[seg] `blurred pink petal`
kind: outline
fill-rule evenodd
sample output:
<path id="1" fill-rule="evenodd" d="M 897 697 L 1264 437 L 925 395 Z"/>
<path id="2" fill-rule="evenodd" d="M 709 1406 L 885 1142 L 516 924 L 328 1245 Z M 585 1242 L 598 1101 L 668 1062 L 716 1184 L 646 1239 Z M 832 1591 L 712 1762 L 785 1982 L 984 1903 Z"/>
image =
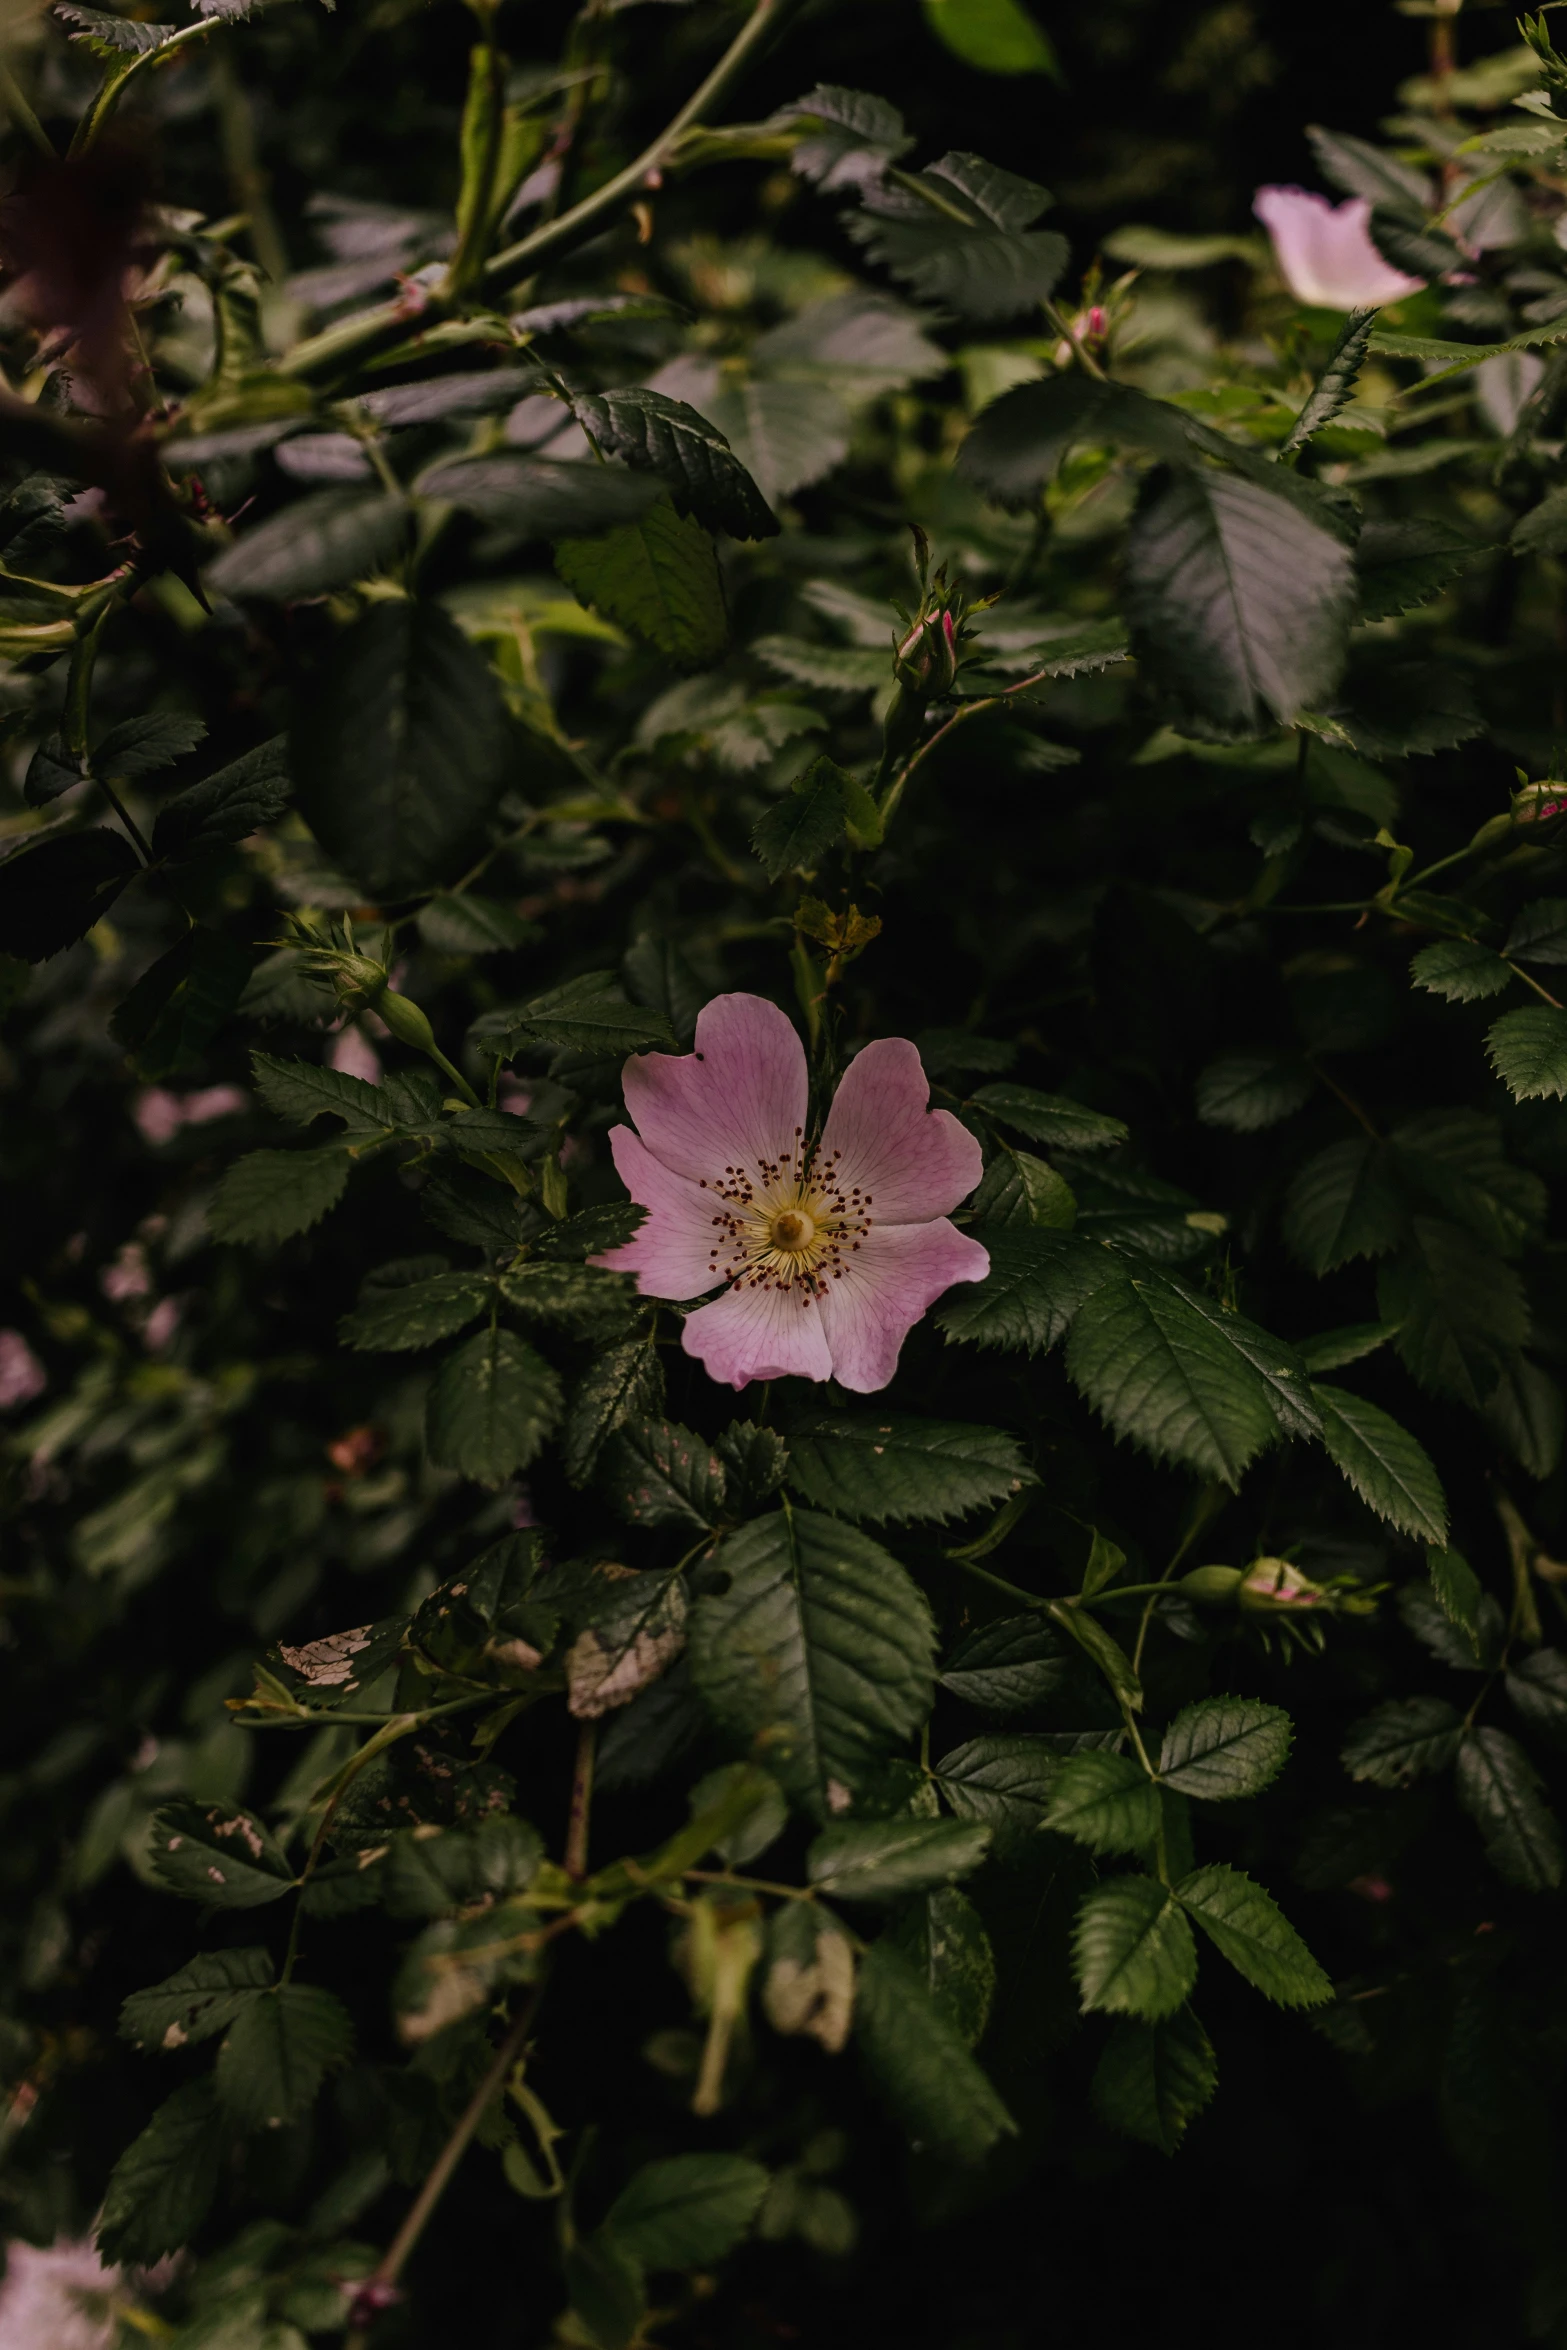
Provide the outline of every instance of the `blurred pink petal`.
<path id="1" fill-rule="evenodd" d="M 1292 294 L 1303 303 L 1346 311 L 1379 306 L 1420 290 L 1424 282 L 1393 268 L 1378 251 L 1369 235 L 1370 204 L 1365 198 L 1352 198 L 1336 206 L 1327 198 L 1295 187 L 1266 186 L 1257 190 L 1253 210 L 1270 234 L 1279 270 Z"/>
<path id="2" fill-rule="evenodd" d="M 11 1410 L 31 1401 L 44 1391 L 48 1383 L 46 1370 L 20 1331 L 13 1328 L 0 1328 L 0 1411 Z"/>
<path id="3" fill-rule="evenodd" d="M 182 1122 L 186 1125 L 199 1125 L 246 1111 L 250 1106 L 250 1098 L 245 1091 L 235 1085 L 219 1085 L 191 1093 L 185 1097 L 181 1105 Z"/>
<path id="4" fill-rule="evenodd" d="M 131 1115 L 143 1138 L 150 1145 L 156 1147 L 168 1142 L 183 1124 L 182 1104 L 177 1096 L 164 1088 L 151 1088 L 139 1093 L 132 1104 Z"/>
<path id="5" fill-rule="evenodd" d="M 153 1284 L 145 1250 L 139 1243 L 132 1241 L 123 1245 L 112 1264 L 103 1269 L 98 1280 L 103 1294 L 112 1302 L 123 1302 L 149 1295 Z"/>
<path id="6" fill-rule="evenodd" d="M 102 2265 L 91 2243 L 62 2240 L 47 2248 L 15 2240 L 8 2243 L 6 2273 L 0 2288 L 0 2350 L 111 2350 L 120 2330 L 109 2308 L 109 2298 L 121 2284 L 121 2271 Z"/>
<path id="7" fill-rule="evenodd" d="M 595 1261 L 634 1274 L 641 1294 L 681 1301 L 723 1282 L 726 1292 L 686 1318 L 683 1343 L 714 1379 L 735 1385 L 781 1376 L 839 1380 L 857 1392 L 874 1392 L 891 1380 L 906 1332 L 952 1283 L 985 1278 L 989 1255 L 945 1219 L 980 1179 L 980 1146 L 951 1114 L 928 1110 L 929 1087 L 915 1047 L 905 1039 L 884 1040 L 864 1048 L 842 1079 L 819 1144 L 805 1142 L 807 1076 L 804 1049 L 784 1013 L 761 998 L 730 994 L 713 1000 L 699 1017 L 693 1054 L 635 1056 L 625 1067 L 625 1097 L 639 1132 L 618 1126 L 609 1137 L 618 1172 L 648 1217 L 633 1240 Z"/>
<path id="8" fill-rule="evenodd" d="M 374 1085 L 381 1083 L 383 1073 L 381 1061 L 373 1046 L 358 1025 L 347 1025 L 332 1039 L 327 1058 L 329 1066 L 338 1072 Z"/>
<path id="9" fill-rule="evenodd" d="M 159 1352 L 171 1342 L 179 1327 L 182 1317 L 182 1307 L 178 1298 L 166 1297 L 153 1308 L 143 1325 L 141 1334 L 143 1345 L 151 1352 Z"/>
<path id="10" fill-rule="evenodd" d="M 501 1076 L 496 1097 L 496 1106 L 507 1114 L 522 1116 L 526 1114 L 532 1102 L 534 1089 L 508 1073 Z"/>

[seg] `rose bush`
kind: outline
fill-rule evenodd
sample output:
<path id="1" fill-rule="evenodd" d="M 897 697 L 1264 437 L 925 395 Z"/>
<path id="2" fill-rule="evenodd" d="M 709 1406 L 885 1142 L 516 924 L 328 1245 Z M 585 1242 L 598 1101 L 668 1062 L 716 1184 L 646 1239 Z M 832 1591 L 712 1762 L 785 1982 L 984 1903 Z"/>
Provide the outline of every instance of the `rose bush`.
<path id="1" fill-rule="evenodd" d="M 1552 1189 L 1567 1163 L 1563 417 L 1567 415 L 1567 70 L 1543 16 L 1490 55 L 1442 14 L 1387 126 L 1310 131 L 1320 190 L 1228 184 L 1107 225 L 1083 176 L 1057 214 L 1029 129 L 1059 60 L 1019 0 L 925 0 L 914 89 L 877 8 L 589 6 L 559 30 L 478 0 L 467 18 L 213 6 L 169 20 L 63 4 L 7 22 L 0 414 L 0 957 L 9 1287 L 0 1342 L 8 1705 L 3 2350 L 167 2339 L 179 2349 L 928 2340 L 958 2350 L 1166 2322 L 1175 2277 L 1213 2317 L 1312 2340 L 1567 2338 L 1557 2199 L 1566 1315 Z M 942 135 L 962 77 L 1024 93 L 998 162 Z M 1249 13 L 1199 15 L 1159 87 L 1265 54 Z"/>

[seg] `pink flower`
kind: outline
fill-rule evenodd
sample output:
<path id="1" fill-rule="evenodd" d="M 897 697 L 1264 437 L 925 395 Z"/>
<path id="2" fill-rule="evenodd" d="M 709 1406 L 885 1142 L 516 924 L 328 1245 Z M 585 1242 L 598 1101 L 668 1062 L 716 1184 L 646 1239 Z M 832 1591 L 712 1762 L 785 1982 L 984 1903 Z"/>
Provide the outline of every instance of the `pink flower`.
<path id="1" fill-rule="evenodd" d="M 361 1029 L 354 1025 L 347 1025 L 333 1038 L 327 1057 L 329 1066 L 337 1071 L 376 1086 L 381 1082 L 383 1072 L 379 1055 Z"/>
<path id="2" fill-rule="evenodd" d="M 44 1390 L 48 1383 L 46 1370 L 21 1332 L 13 1328 L 2 1328 L 0 1332 L 0 1411 L 10 1410 L 33 1400 Z"/>
<path id="3" fill-rule="evenodd" d="M 122 2281 L 120 2270 L 102 2265 L 91 2243 L 62 2240 L 44 2248 L 13 2239 L 7 2246 L 6 2274 L 0 2289 L 0 2344 L 7 2350 L 108 2350 L 120 2332 L 108 2300 Z"/>
<path id="4" fill-rule="evenodd" d="M 234 1085 L 226 1084 L 199 1090 L 185 1097 L 181 1106 L 182 1123 L 186 1125 L 201 1125 L 223 1117 L 247 1111 L 250 1107 L 250 1099 L 244 1090 Z"/>
<path id="5" fill-rule="evenodd" d="M 160 1352 L 172 1342 L 180 1326 L 183 1308 L 179 1299 L 165 1296 L 150 1312 L 142 1328 L 141 1335 L 143 1345 L 149 1352 Z"/>
<path id="6" fill-rule="evenodd" d="M 236 1085 L 220 1085 L 181 1096 L 161 1087 L 149 1088 L 138 1094 L 130 1112 L 145 1141 L 154 1148 L 169 1142 L 182 1127 L 198 1125 L 247 1110 L 250 1106 L 249 1096 Z"/>
<path id="7" fill-rule="evenodd" d="M 1257 190 L 1253 210 L 1269 232 L 1280 273 L 1297 301 L 1345 311 L 1378 306 L 1419 290 L 1424 281 L 1404 275 L 1385 261 L 1369 237 L 1370 202 L 1359 197 L 1334 206 L 1328 198 L 1293 187 L 1267 186 Z"/>
<path id="8" fill-rule="evenodd" d="M 808 1083 L 805 1054 L 791 1022 L 771 1001 L 730 993 L 710 1001 L 698 1018 L 693 1054 L 633 1056 L 625 1066 L 623 1092 L 637 1131 L 619 1125 L 609 1135 L 615 1164 L 633 1200 L 650 1212 L 635 1238 L 596 1261 L 635 1274 L 642 1295 L 687 1300 L 723 1282 L 726 1292 L 686 1318 L 683 1343 L 715 1379 L 735 1385 L 792 1375 L 873 1393 L 889 1383 L 907 1331 L 952 1284 L 985 1278 L 989 1254 L 946 1219 L 976 1185 L 983 1167 L 979 1144 L 953 1115 L 928 1109 L 929 1087 L 914 1044 L 901 1038 L 873 1042 L 849 1064 L 817 1143 L 806 1141 Z"/>
<path id="9" fill-rule="evenodd" d="M 150 1295 L 152 1285 L 151 1271 L 145 1250 L 139 1242 L 131 1241 L 122 1246 L 113 1262 L 100 1273 L 99 1284 L 104 1295 L 112 1302 L 121 1303 Z"/>

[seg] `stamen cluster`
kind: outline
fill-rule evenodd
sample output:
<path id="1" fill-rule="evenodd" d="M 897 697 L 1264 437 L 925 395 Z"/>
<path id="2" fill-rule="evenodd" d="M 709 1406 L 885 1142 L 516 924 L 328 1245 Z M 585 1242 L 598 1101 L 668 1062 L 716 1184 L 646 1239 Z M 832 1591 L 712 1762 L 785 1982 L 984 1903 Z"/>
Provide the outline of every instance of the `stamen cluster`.
<path id="1" fill-rule="evenodd" d="M 830 1281 L 842 1279 L 848 1256 L 857 1253 L 873 1227 L 871 1195 L 839 1174 L 842 1151 L 835 1149 L 819 1162 L 805 1143 L 803 1129 L 796 1126 L 792 1145 L 776 1159 L 760 1158 L 754 1175 L 746 1165 L 726 1165 L 720 1178 L 699 1179 L 699 1188 L 715 1194 L 725 1205 L 713 1219 L 710 1272 L 733 1288 L 769 1289 L 794 1294 L 806 1309 L 826 1293 Z"/>

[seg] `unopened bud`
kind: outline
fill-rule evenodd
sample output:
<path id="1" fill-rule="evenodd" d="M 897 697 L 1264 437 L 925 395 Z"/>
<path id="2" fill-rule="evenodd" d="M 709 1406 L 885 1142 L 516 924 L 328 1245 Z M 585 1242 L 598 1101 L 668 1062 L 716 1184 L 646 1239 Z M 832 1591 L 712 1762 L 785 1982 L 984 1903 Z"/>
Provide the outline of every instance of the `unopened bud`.
<path id="1" fill-rule="evenodd" d="M 395 1038 L 414 1049 L 428 1053 L 435 1047 L 434 1032 L 424 1011 L 410 999 L 397 993 L 388 985 L 370 998 L 374 1010 Z"/>
<path id="2" fill-rule="evenodd" d="M 1192 1601 L 1205 1604 L 1225 1604 L 1235 1599 L 1243 1579 L 1241 1569 L 1215 1564 L 1190 1570 L 1179 1579 L 1179 1590 Z"/>
<path id="3" fill-rule="evenodd" d="M 929 701 L 950 692 L 957 675 L 956 629 L 951 612 L 944 609 L 921 618 L 898 647 L 895 659 L 895 673 L 900 682 Z"/>
<path id="4" fill-rule="evenodd" d="M 1555 779 L 1527 783 L 1513 795 L 1511 817 L 1515 824 L 1543 824 L 1567 815 L 1567 783 Z"/>
<path id="5" fill-rule="evenodd" d="M 1497 844 L 1508 837 L 1514 827 L 1515 817 L 1510 812 L 1495 815 L 1479 827 L 1468 844 L 1470 851 L 1479 851 Z"/>

